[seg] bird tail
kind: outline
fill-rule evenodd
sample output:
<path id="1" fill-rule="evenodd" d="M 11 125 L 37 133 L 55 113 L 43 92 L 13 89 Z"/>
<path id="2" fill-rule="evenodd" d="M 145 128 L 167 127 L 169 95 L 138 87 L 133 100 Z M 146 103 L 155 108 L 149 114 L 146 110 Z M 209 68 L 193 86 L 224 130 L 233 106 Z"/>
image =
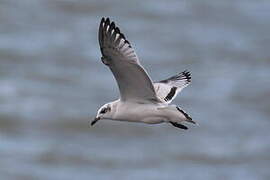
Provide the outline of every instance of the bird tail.
<path id="1" fill-rule="evenodd" d="M 163 110 L 161 109 L 166 110 L 173 111 L 174 117 L 167 122 L 171 123 L 173 126 L 183 129 L 188 129 L 188 127 L 187 127 L 181 123 L 184 122 L 188 122 L 193 124 L 198 125 L 195 121 L 193 121 L 190 115 L 189 115 L 183 110 L 179 107 L 174 105 L 170 105 L 172 106 L 161 107 L 158 109 Z M 180 115 L 179 113 L 180 111 Z M 176 112 L 178 113 L 175 113 Z"/>

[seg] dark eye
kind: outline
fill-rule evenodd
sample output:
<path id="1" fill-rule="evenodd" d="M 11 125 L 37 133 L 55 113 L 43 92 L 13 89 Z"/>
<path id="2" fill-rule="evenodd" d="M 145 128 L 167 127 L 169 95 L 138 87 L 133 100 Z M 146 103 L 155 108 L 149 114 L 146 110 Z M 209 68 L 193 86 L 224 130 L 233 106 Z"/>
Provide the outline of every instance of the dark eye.
<path id="1" fill-rule="evenodd" d="M 102 114 L 106 113 L 107 109 L 105 108 L 103 108 L 100 113 Z"/>
<path id="2" fill-rule="evenodd" d="M 109 111 L 111 111 L 111 108 L 108 106 L 104 108 L 100 111 L 100 114 L 104 114 Z"/>

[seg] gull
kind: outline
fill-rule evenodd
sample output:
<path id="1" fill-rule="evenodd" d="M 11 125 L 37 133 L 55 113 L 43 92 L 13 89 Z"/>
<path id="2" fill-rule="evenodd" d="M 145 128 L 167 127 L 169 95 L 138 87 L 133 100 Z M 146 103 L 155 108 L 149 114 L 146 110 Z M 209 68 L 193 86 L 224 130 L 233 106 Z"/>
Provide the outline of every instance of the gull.
<path id="1" fill-rule="evenodd" d="M 101 120 L 110 120 L 147 123 L 148 124 L 169 123 L 174 126 L 181 129 L 188 129 L 188 127 L 182 124 L 185 122 L 196 124 L 188 114 L 178 106 L 170 104 L 180 91 L 191 83 L 191 74 L 186 70 L 171 77 L 157 82 L 153 82 L 143 67 L 140 63 L 139 59 L 130 43 L 114 22 L 109 19 L 102 17 L 99 28 L 98 37 L 101 53 L 102 55 L 101 60 L 105 65 L 109 67 L 117 82 L 120 93 L 120 98 L 115 101 L 107 103 L 99 109 L 95 118 L 91 123 L 92 127 L 97 122 Z"/>

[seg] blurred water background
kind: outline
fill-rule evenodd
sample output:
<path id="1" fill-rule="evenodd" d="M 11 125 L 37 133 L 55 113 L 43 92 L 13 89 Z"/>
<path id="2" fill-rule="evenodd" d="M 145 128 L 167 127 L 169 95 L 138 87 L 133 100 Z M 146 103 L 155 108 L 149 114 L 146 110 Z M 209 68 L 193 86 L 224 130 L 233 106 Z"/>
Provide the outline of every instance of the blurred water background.
<path id="1" fill-rule="evenodd" d="M 159 0 L 142 1 L 58 0 L 0 0 L 0 179 L 7 180 L 19 179 L 32 180 L 117 179 L 138 179 L 161 180 L 165 179 L 250 180 L 270 179 L 270 118 L 270 0 L 226 0 L 216 1 L 184 0 L 165 1 Z M 97 30 L 101 16 L 108 16 L 118 24 L 125 35 L 135 48 L 142 63 L 148 71 L 153 80 L 159 80 L 186 69 L 192 71 L 192 84 L 182 92 L 174 102 L 188 112 L 201 126 L 190 126 L 188 131 L 181 130 L 167 124 L 151 125 L 107 121 L 98 123 L 89 129 L 88 123 L 95 115 L 97 109 L 106 102 L 114 100 L 118 97 L 118 89 L 111 73 L 100 61 L 100 55 L 97 39 Z"/>

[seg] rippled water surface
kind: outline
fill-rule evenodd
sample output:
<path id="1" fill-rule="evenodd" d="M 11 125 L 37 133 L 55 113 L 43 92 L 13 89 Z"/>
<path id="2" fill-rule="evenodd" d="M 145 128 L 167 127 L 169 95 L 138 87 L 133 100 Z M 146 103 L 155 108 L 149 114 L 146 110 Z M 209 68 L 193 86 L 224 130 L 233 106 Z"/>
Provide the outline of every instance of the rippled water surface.
<path id="1" fill-rule="evenodd" d="M 0 159 L 0 179 L 45 179 L 64 180 L 85 179 L 149 179 L 156 180 L 171 179 L 244 180 L 270 179 L 270 140 L 270 35 L 270 2 L 266 0 L 257 1 L 245 0 L 214 1 L 206 0 L 172 1 L 152 0 L 148 1 L 48 0 L 0 0 Z M 186 69 L 192 71 L 192 84 L 173 102 L 186 110 L 200 125 L 196 127 L 191 125 L 188 131 L 177 129 L 168 124 L 152 125 L 106 121 L 89 128 L 88 123 L 95 115 L 96 111 L 101 105 L 118 97 L 118 90 L 111 72 L 100 61 L 100 55 L 97 39 L 98 24 L 102 16 L 108 16 L 115 20 L 135 48 L 142 63 L 154 80 L 159 80 Z"/>

